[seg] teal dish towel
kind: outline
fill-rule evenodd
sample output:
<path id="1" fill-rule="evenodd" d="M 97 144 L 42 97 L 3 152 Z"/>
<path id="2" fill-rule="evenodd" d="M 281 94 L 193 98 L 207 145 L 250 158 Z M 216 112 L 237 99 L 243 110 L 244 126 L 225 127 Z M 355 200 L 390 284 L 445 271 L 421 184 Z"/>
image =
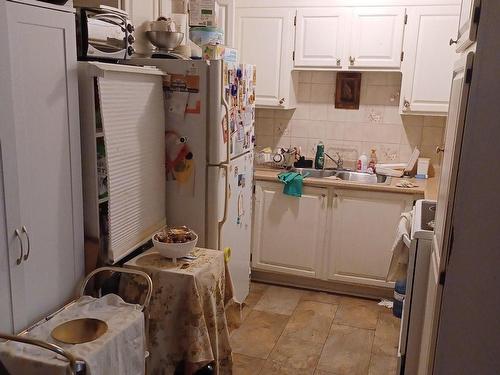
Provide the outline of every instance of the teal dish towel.
<path id="1" fill-rule="evenodd" d="M 303 177 L 307 177 L 295 172 L 283 172 L 278 175 L 278 179 L 283 183 L 284 183 L 284 187 L 283 192 L 284 194 L 296 197 L 301 197 L 303 188 Z"/>

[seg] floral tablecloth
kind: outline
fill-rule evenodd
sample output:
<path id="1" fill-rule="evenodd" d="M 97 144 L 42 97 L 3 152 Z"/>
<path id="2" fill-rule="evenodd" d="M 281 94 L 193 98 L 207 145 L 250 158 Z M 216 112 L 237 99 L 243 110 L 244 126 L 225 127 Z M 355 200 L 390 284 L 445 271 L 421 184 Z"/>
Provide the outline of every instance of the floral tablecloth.
<path id="1" fill-rule="evenodd" d="M 183 361 L 187 364 L 187 373 L 192 372 L 214 360 L 217 374 L 231 374 L 232 364 L 229 336 L 224 307 L 227 300 L 232 297 L 231 288 L 226 286 L 226 268 L 223 252 L 209 249 L 195 249 L 192 254 L 197 258 L 188 262 L 180 259 L 175 263 L 156 252 L 151 250 L 127 262 L 124 266 L 142 270 L 151 276 L 153 283 L 153 293 L 149 309 L 150 313 L 148 347 L 150 354 L 147 367 L 149 375 L 171 375 L 179 363 Z M 120 287 L 120 294 L 127 298 L 138 298 L 134 294 L 141 290 L 136 285 L 142 281 L 132 276 L 122 276 Z"/>
<path id="2" fill-rule="evenodd" d="M 109 294 L 98 299 L 88 296 L 82 297 L 49 320 L 33 328 L 26 336 L 55 344 L 67 350 L 77 358 L 86 361 L 86 375 L 140 375 L 144 373 L 145 362 L 144 339 L 144 315 L 140 310 L 140 306 L 124 302 L 118 295 Z M 0 344 L 0 360 L 10 374 L 35 375 L 67 375 L 71 373 L 66 359 L 48 350 L 22 343 L 10 341 Z M 108 329 L 106 333 L 97 339 L 87 343 L 71 345 L 59 342 L 51 337 L 52 329 L 66 321 L 83 317 L 100 319 L 106 322 Z"/>

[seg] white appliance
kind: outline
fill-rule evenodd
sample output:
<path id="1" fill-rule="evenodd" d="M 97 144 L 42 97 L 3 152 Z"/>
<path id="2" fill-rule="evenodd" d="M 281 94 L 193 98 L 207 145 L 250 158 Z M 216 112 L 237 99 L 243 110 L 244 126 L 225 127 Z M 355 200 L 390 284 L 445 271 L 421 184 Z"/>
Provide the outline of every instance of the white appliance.
<path id="1" fill-rule="evenodd" d="M 166 170 L 167 178 L 166 189 L 167 225 L 188 225 L 199 235 L 198 246 L 230 251 L 229 267 L 234 289 L 234 298 L 241 303 L 248 294 L 249 286 L 252 209 L 254 125 L 255 112 L 254 101 L 255 66 L 220 60 L 206 61 L 190 61 L 159 59 L 133 59 L 128 63 L 155 66 L 167 73 L 164 85 L 165 98 L 166 146 Z"/>
<path id="2" fill-rule="evenodd" d="M 407 272 L 406 291 L 404 302 L 398 349 L 398 375 L 410 375 L 417 374 L 419 364 L 422 335 L 422 329 L 424 322 L 429 269 L 431 256 L 431 246 L 433 235 L 433 226 L 436 208 L 436 201 L 426 200 L 417 200 L 413 210 L 413 218 L 411 232 L 411 238 L 403 238 L 409 249 L 409 259 Z"/>

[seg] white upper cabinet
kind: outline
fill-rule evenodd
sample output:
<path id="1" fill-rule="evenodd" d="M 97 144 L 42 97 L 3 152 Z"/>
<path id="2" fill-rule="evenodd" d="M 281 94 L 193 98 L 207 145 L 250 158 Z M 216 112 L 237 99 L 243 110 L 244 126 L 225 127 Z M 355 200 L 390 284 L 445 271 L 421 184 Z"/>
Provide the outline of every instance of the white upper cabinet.
<path id="1" fill-rule="evenodd" d="M 346 21 L 349 16 L 350 11 L 346 8 L 334 7 L 336 8 L 305 8 L 297 10 L 295 38 L 295 67 L 327 67 L 340 68 L 346 65 L 346 60 L 344 54 L 344 48 L 347 23 Z"/>
<path id="2" fill-rule="evenodd" d="M 240 54 L 240 61 L 249 64 L 253 64 L 257 66 L 256 106 L 286 108 L 293 108 L 295 101 L 292 82 L 293 24 L 295 9 L 279 8 L 238 8 L 236 12 L 236 27 L 237 33 L 236 44 Z"/>
<path id="3" fill-rule="evenodd" d="M 407 27 L 404 45 L 404 51 L 405 55 L 402 68 L 401 113 L 447 115 L 448 106 L 454 61 L 456 57 L 455 48 L 450 45 L 449 40 L 457 28 L 459 10 L 457 6 L 431 6 L 427 7 L 415 7 L 409 11 Z"/>
<path id="4" fill-rule="evenodd" d="M 349 67 L 354 69 L 361 68 L 399 68 L 400 66 L 404 26 L 405 8 L 401 7 L 360 7 L 354 9 L 352 13 L 352 26 L 349 51 Z"/>

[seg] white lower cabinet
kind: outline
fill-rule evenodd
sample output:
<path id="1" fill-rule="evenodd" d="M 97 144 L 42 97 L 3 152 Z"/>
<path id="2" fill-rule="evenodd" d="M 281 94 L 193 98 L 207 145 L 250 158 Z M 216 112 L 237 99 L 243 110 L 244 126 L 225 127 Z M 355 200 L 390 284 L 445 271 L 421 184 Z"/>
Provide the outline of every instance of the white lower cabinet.
<path id="1" fill-rule="evenodd" d="M 398 221 L 402 212 L 411 210 L 414 200 L 422 197 L 406 194 L 348 189 L 316 188 L 305 186 L 303 194 L 300 198 L 284 195 L 282 183 L 263 181 L 256 181 L 253 239 L 252 268 L 256 270 L 300 276 L 365 286 L 389 287 L 393 284 L 385 281 L 392 254 L 391 250 Z"/>
<path id="2" fill-rule="evenodd" d="M 321 264 L 327 213 L 327 189 L 321 188 L 304 187 L 303 194 L 300 198 L 289 196 L 283 194 L 283 185 L 280 183 L 256 181 L 255 197 L 252 268 L 309 277 L 320 277 L 319 269 Z"/>
<path id="3" fill-rule="evenodd" d="M 392 254 L 392 246 L 398 221 L 402 212 L 411 210 L 413 202 L 413 195 L 385 192 L 379 192 L 341 189 L 335 190 L 330 212 L 331 220 L 328 233 L 329 237 L 325 252 L 328 267 L 326 277 L 330 280 L 377 286 L 389 286 L 392 284 L 385 281 Z"/>

